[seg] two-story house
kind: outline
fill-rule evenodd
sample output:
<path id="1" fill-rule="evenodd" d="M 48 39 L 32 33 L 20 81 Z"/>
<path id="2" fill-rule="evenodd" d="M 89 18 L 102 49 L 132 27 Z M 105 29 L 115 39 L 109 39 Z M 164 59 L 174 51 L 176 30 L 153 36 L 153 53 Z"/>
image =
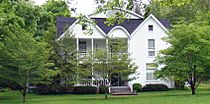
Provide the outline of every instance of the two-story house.
<path id="1" fill-rule="evenodd" d="M 92 51 L 97 48 L 107 48 L 108 38 L 122 38 L 126 40 L 128 45 L 128 52 L 133 61 L 138 67 L 135 74 L 131 75 L 136 78 L 128 82 L 128 84 L 132 90 L 132 85 L 135 83 L 139 83 L 143 85 L 148 84 L 164 84 L 171 88 L 175 86 L 172 80 L 166 79 L 159 79 L 155 78 L 154 73 L 157 70 L 161 70 L 161 67 L 157 67 L 154 62 L 155 58 L 160 50 L 167 48 L 170 45 L 161 39 L 167 35 L 167 28 L 171 27 L 169 21 L 165 20 L 159 20 L 154 16 L 152 14 L 145 18 L 137 14 L 130 11 L 126 11 L 127 13 L 127 17 L 124 22 L 120 24 L 116 24 L 113 26 L 108 26 L 104 23 L 107 17 L 111 15 L 115 11 L 111 11 L 106 14 L 100 13 L 102 14 L 92 14 L 87 17 L 96 20 L 96 25 L 92 25 L 91 27 L 93 31 L 93 35 L 87 35 L 83 33 L 85 28 L 81 25 L 77 23 L 77 19 L 69 17 L 57 17 L 57 34 L 58 40 L 62 38 L 65 34 L 64 35 L 64 30 L 65 26 L 69 26 L 67 27 L 67 31 L 71 30 L 74 35 L 77 47 L 77 51 L 80 52 L 79 57 L 86 55 L 90 51 Z M 91 79 L 94 80 L 94 78 Z"/>

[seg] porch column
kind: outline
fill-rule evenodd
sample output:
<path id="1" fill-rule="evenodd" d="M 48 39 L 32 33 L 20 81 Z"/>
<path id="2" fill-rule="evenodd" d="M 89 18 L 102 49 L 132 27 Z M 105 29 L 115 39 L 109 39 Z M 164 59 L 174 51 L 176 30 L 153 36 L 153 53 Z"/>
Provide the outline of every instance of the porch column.
<path id="1" fill-rule="evenodd" d="M 108 43 L 108 36 L 106 39 L 106 49 L 108 54 L 109 54 L 108 51 L 109 53 L 108 46 L 109 48 Z"/>
<path id="2" fill-rule="evenodd" d="M 80 39 L 76 38 L 76 42 L 77 52 L 79 52 L 79 40 Z"/>
<path id="3" fill-rule="evenodd" d="M 129 55 L 130 51 L 130 38 L 128 38 L 127 41 L 128 49 L 127 50 Z"/>
<path id="4" fill-rule="evenodd" d="M 108 38 L 110 37 L 107 37 L 106 40 L 106 45 L 107 57 L 107 63 L 108 63 L 109 55 L 109 43 Z M 111 82 L 107 81 L 108 82 L 106 83 L 106 80 L 110 80 L 108 79 L 105 80 L 105 84 L 106 84 L 108 83 L 108 85 L 109 87 Z M 108 73 L 107 76 L 108 78 Z M 108 64 L 107 65 L 108 68 Z"/>
<path id="5" fill-rule="evenodd" d="M 94 39 L 92 37 L 91 41 L 91 45 L 92 51 L 91 49 L 92 59 L 93 59 L 94 52 L 93 54 L 94 50 Z M 93 85 L 93 79 L 94 81 L 93 74 L 93 62 L 92 65 L 92 71 L 91 75 L 92 73 L 91 82 L 92 87 Z"/>

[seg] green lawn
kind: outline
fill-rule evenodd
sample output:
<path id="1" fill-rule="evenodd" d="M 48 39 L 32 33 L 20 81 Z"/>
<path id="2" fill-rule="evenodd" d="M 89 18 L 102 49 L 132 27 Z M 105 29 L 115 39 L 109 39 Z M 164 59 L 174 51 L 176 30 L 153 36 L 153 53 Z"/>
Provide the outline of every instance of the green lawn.
<path id="1" fill-rule="evenodd" d="M 202 86 L 197 90 L 197 94 L 193 96 L 194 95 L 190 95 L 190 90 L 174 90 L 162 92 L 144 92 L 140 93 L 136 96 L 112 96 L 110 94 L 108 100 L 104 100 L 104 95 L 69 95 L 42 95 L 28 94 L 26 102 L 26 104 L 210 104 L 210 84 L 202 84 Z M 21 97 L 19 92 L 0 92 L 0 104 L 21 104 Z"/>

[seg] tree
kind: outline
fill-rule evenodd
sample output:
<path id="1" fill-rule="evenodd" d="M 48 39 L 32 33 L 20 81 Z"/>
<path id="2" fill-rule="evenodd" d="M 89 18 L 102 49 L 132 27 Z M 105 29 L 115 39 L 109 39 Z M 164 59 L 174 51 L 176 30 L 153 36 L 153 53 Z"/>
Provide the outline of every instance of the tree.
<path id="1" fill-rule="evenodd" d="M 58 71 L 57 75 L 53 76 L 51 81 L 50 82 L 45 84 L 49 84 L 52 88 L 61 86 L 62 85 L 66 86 L 73 85 L 75 80 L 76 62 L 77 62 L 76 58 L 75 43 L 70 33 L 65 34 L 71 37 L 65 37 L 58 41 L 57 42 L 56 27 L 56 21 L 57 17 L 61 16 L 66 17 L 70 17 L 71 13 L 67 4 L 65 0 L 48 0 L 47 2 L 40 7 L 41 8 L 40 13 L 40 19 L 38 22 L 36 36 L 40 38 L 47 43 L 47 49 L 48 47 L 50 52 L 48 62 L 53 64 L 50 68 L 50 69 Z"/>
<path id="2" fill-rule="evenodd" d="M 35 84 L 42 81 L 52 75 L 55 74 L 53 70 L 48 70 L 47 64 L 48 62 L 49 48 L 47 48 L 47 43 L 38 38 L 35 34 L 37 30 L 37 22 L 39 19 L 39 11 L 40 9 L 36 6 L 33 5 L 29 2 L 24 1 L 20 0 L 15 1 L 13 0 L 12 1 L 8 0 L 3 0 L 1 4 L 0 5 L 1 9 L 0 10 L 0 14 L 2 14 L 0 18 L 0 51 L 1 51 L 0 55 L 0 59 L 1 73 L 2 79 L 7 81 L 7 84 L 11 84 L 21 91 L 23 98 L 23 102 L 25 102 L 25 98 L 28 90 L 29 84 Z"/>
<path id="3" fill-rule="evenodd" d="M 46 78 L 46 76 L 50 76 L 51 70 L 48 70 L 45 66 L 47 62 L 48 56 L 48 51 L 46 48 L 46 43 L 42 42 L 38 42 L 33 38 L 32 34 L 29 33 L 23 29 L 19 29 L 13 34 L 17 34 L 9 38 L 6 38 L 5 42 L 3 47 L 1 47 L 1 52 L 0 56 L 1 58 L 0 63 L 2 66 L 1 73 L 4 79 L 10 81 L 20 87 L 18 88 L 21 92 L 23 97 L 23 102 L 25 102 L 25 98 L 28 90 L 29 84 L 35 84 L 42 80 L 42 78 Z"/>
<path id="4" fill-rule="evenodd" d="M 128 79 L 128 74 L 129 76 L 132 72 L 133 74 L 137 68 L 137 67 L 133 62 L 132 64 L 132 59 L 129 58 L 129 54 L 125 52 L 127 52 L 127 43 L 122 39 L 109 39 L 109 45 L 108 45 L 110 49 L 109 50 L 105 49 L 98 49 L 93 52 L 89 53 L 92 54 L 88 59 L 87 57 L 89 63 L 93 65 L 93 69 L 104 82 L 108 82 L 111 83 L 111 78 L 113 75 L 114 74 L 118 74 L 118 85 L 120 84 L 119 82 L 119 78 Z M 107 91 L 105 91 L 105 99 L 107 99 L 108 98 L 107 93 Z M 108 87 L 107 84 L 104 83 L 104 86 Z"/>
<path id="5" fill-rule="evenodd" d="M 166 43 L 167 41 L 171 46 L 166 49 L 161 51 L 160 54 L 161 55 L 157 58 L 157 62 L 161 65 L 165 65 L 164 66 L 160 71 L 156 72 L 156 76 L 164 78 L 166 77 L 176 79 L 183 81 L 187 81 L 190 86 L 193 96 L 195 93 L 195 91 L 201 81 L 206 78 L 209 74 L 210 70 L 209 71 L 210 61 L 210 43 L 209 38 L 210 34 L 210 26 L 208 26 L 208 23 L 198 22 L 196 23 L 189 23 L 191 24 L 180 23 L 179 25 L 175 25 L 169 34 L 169 36 L 165 38 Z"/>
<path id="6" fill-rule="evenodd" d="M 147 6 L 146 12 L 146 16 L 150 15 L 148 14 L 152 14 L 154 15 L 158 18 L 161 19 L 165 19 L 169 20 L 172 24 L 176 24 L 183 20 L 189 23 L 195 22 L 197 18 L 197 16 L 205 16 L 206 12 L 207 14 L 210 9 L 209 8 L 209 0 L 152 0 L 149 6 Z"/>
<path id="7" fill-rule="evenodd" d="M 76 81 L 79 80 L 78 75 L 82 78 L 90 75 L 90 70 L 83 68 L 82 67 L 79 63 L 80 59 L 79 59 L 77 50 L 76 49 L 76 44 L 75 39 L 70 33 L 66 33 L 66 35 L 61 39 L 56 42 L 56 47 L 55 45 L 56 51 L 55 49 L 56 55 L 55 53 L 56 61 L 56 67 L 59 71 L 59 73 L 53 78 L 58 79 L 57 83 L 53 83 L 57 85 L 53 85 L 53 86 L 66 85 L 72 85 L 76 84 Z"/>

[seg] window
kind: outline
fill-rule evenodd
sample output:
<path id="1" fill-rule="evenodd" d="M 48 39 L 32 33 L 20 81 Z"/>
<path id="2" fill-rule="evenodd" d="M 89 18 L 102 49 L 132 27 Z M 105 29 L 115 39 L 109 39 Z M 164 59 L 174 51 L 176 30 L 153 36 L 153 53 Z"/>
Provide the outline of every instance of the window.
<path id="1" fill-rule="evenodd" d="M 154 74 L 153 72 L 149 72 L 147 73 L 146 74 L 146 80 L 157 80 L 157 79 Z"/>
<path id="2" fill-rule="evenodd" d="M 153 39 L 148 39 L 148 49 L 155 49 L 155 40 Z"/>
<path id="3" fill-rule="evenodd" d="M 155 56 L 155 39 L 148 39 L 148 56 Z"/>
<path id="4" fill-rule="evenodd" d="M 148 29 L 149 31 L 153 31 L 153 25 L 148 25 Z"/>
<path id="5" fill-rule="evenodd" d="M 87 26 L 86 24 L 82 24 L 82 30 L 86 30 Z"/>
<path id="6" fill-rule="evenodd" d="M 157 70 L 158 65 L 155 63 L 146 63 L 146 69 L 149 70 Z"/>
<path id="7" fill-rule="evenodd" d="M 155 51 L 148 51 L 148 56 L 155 56 Z"/>
<path id="8" fill-rule="evenodd" d="M 86 53 L 86 41 L 79 41 L 79 52 L 84 53 Z"/>

